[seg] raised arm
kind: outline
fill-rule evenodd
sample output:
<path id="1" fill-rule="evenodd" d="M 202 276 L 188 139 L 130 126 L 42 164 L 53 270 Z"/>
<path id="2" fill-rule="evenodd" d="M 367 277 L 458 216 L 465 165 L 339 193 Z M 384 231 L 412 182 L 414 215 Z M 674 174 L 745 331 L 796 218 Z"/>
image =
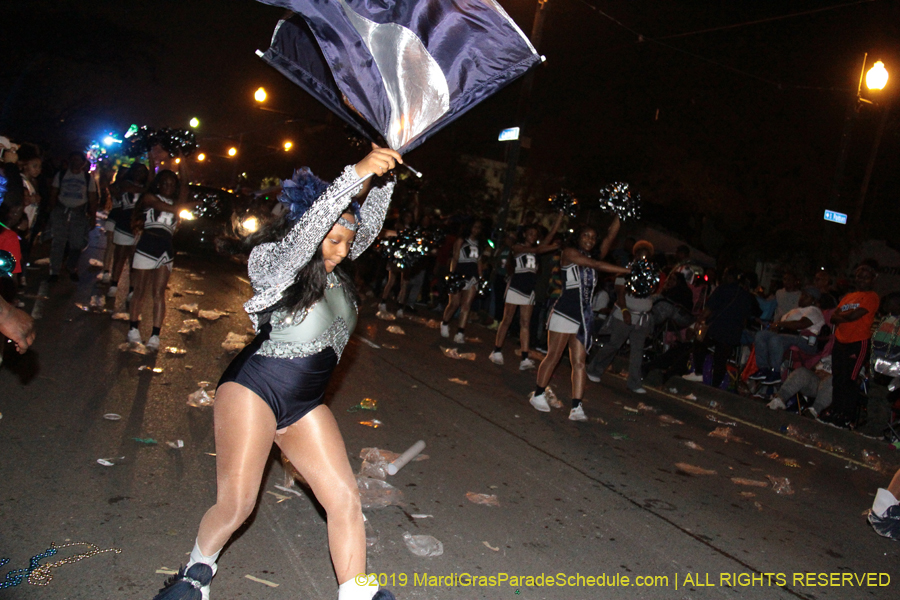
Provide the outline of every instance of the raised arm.
<path id="1" fill-rule="evenodd" d="M 630 273 L 629 269 L 617 266 L 603 261 L 592 259 L 574 248 L 568 248 L 563 251 L 561 264 L 564 266 L 573 263 L 579 266 L 589 267 L 599 271 L 616 274 L 626 274 Z"/>
<path id="2" fill-rule="evenodd" d="M 356 260 L 371 244 L 375 240 L 382 228 L 390 202 L 395 181 L 387 181 L 384 186 L 374 188 L 370 190 L 360 210 L 360 218 L 361 222 L 351 249 L 350 260 Z"/>
<path id="3" fill-rule="evenodd" d="M 602 259 L 608 254 L 621 226 L 621 222 L 617 214 L 608 229 L 606 237 L 601 241 L 599 255 Z"/>

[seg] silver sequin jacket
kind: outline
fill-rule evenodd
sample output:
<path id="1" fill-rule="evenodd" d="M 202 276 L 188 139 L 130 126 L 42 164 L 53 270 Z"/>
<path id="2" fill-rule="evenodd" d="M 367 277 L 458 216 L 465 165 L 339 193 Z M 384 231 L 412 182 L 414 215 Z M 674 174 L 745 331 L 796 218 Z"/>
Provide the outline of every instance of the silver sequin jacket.
<path id="1" fill-rule="evenodd" d="M 243 305 L 254 325 L 258 329 L 258 313 L 270 308 L 280 300 L 284 292 L 295 280 L 298 271 L 307 264 L 331 228 L 350 203 L 352 196 L 361 191 L 363 183 L 350 164 L 296 223 L 282 240 L 258 245 L 251 252 L 248 263 L 248 272 L 255 295 Z M 360 209 L 360 223 L 348 258 L 355 260 L 370 246 L 382 228 L 395 182 L 389 181 L 381 187 L 372 187 Z M 268 340 L 261 349 L 263 354 L 288 358 L 312 355 L 330 345 L 340 355 L 351 333 L 345 326 L 342 330 L 337 323 L 316 343 L 302 347 L 279 348 Z M 280 326 L 287 315 L 274 313 L 272 327 Z M 348 193 L 338 196 L 337 192 L 357 182 Z"/>

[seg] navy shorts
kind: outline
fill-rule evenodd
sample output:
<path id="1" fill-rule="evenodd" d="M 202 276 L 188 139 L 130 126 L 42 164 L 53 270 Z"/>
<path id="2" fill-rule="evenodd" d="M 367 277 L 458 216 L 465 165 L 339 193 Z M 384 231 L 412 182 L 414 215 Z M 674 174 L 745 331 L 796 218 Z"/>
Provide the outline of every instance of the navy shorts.
<path id="1" fill-rule="evenodd" d="M 268 330 L 266 326 L 249 345 L 245 347 L 229 365 L 216 386 L 229 382 L 238 383 L 261 397 L 272 410 L 276 418 L 278 431 L 296 422 L 323 402 L 326 389 L 338 360 L 333 348 L 328 348 L 314 355 L 300 358 L 280 358 L 257 355 L 257 351 L 268 337 Z"/>

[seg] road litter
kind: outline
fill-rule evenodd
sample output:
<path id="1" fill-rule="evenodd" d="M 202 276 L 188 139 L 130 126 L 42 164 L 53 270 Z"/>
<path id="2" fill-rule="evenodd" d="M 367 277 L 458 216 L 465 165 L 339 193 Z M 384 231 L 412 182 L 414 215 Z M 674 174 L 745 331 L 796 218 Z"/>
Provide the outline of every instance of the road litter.
<path id="1" fill-rule="evenodd" d="M 121 464 L 125 459 L 124 455 L 120 457 L 102 458 L 97 459 L 97 463 L 103 466 L 110 467 L 114 466 L 117 464 Z"/>
<path id="2" fill-rule="evenodd" d="M 448 381 L 454 383 L 462 385 L 468 385 L 468 381 L 455 377 L 451 378 L 449 378 Z"/>
<path id="3" fill-rule="evenodd" d="M 728 442 L 745 443 L 743 439 L 734 435 L 734 431 L 732 427 L 718 427 L 709 433 L 708 436 L 723 439 L 726 443 Z"/>
<path id="4" fill-rule="evenodd" d="M 143 438 L 133 437 L 132 440 L 145 445 L 157 445 L 158 442 L 155 439 L 151 438 Z"/>
<path id="5" fill-rule="evenodd" d="M 664 424 L 671 425 L 683 425 L 684 423 L 680 420 L 668 415 L 663 414 L 658 417 L 660 422 Z"/>
<path id="6" fill-rule="evenodd" d="M 351 407 L 347 409 L 347 412 L 355 412 L 361 410 L 376 411 L 377 409 L 378 402 L 376 399 L 368 398 L 364 398 L 360 403 Z"/>
<path id="7" fill-rule="evenodd" d="M 628 440 L 630 439 L 627 434 L 623 433 L 612 432 L 610 436 L 617 440 Z"/>
<path id="8" fill-rule="evenodd" d="M 285 486 L 278 485 L 274 485 L 275 488 L 285 492 L 290 493 L 302 498 L 304 495 L 300 492 L 298 491 Z"/>
<path id="9" fill-rule="evenodd" d="M 396 315 L 387 311 L 378 310 L 376 314 L 376 317 L 382 320 L 393 321 L 397 319 Z"/>
<path id="10" fill-rule="evenodd" d="M 733 427 L 738 424 L 735 422 L 731 422 L 723 421 L 717 418 L 713 414 L 708 414 L 707 419 L 715 423 L 727 426 L 731 426 Z"/>
<path id="11" fill-rule="evenodd" d="M 685 446 L 693 450 L 697 450 L 702 451 L 704 450 L 701 446 L 694 442 L 690 440 L 688 440 L 684 442 Z"/>
<path id="12" fill-rule="evenodd" d="M 383 344 L 382 346 L 384 349 L 395 350 L 399 349 L 399 347 L 395 345 L 391 344 Z"/>
<path id="13" fill-rule="evenodd" d="M 419 440 L 398 457 L 394 459 L 391 463 L 387 465 L 386 470 L 389 475 L 394 475 L 407 464 L 418 456 L 426 446 L 425 442 L 423 440 Z"/>
<path id="14" fill-rule="evenodd" d="M 481 339 L 477 337 L 465 337 L 466 344 L 467 343 L 472 343 L 476 344 L 478 343 L 482 343 Z"/>
<path id="15" fill-rule="evenodd" d="M 116 312 L 112 314 L 111 319 L 115 320 L 124 321 L 130 321 L 130 314 L 126 312 Z"/>
<path id="16" fill-rule="evenodd" d="M 104 264 L 103 261 L 94 258 L 90 258 L 89 261 L 89 265 L 90 267 L 99 268 L 103 268 Z"/>
<path id="17" fill-rule="evenodd" d="M 266 491 L 267 495 L 268 494 L 274 495 L 277 500 L 276 504 L 288 500 L 292 499 L 291 498 L 282 494 L 280 494 L 270 491 Z"/>
<path id="18" fill-rule="evenodd" d="M 443 554 L 443 544 L 438 540 L 432 536 L 428 535 L 412 535 L 408 532 L 404 532 L 403 539 L 406 545 L 412 554 L 421 557 L 435 557 Z"/>
<path id="19" fill-rule="evenodd" d="M 244 577 L 252 581 L 266 585 L 266 586 L 274 588 L 279 587 L 280 584 L 276 583 L 247 574 Z"/>
<path id="20" fill-rule="evenodd" d="M 379 345 L 364 337 L 357 335 L 353 336 L 359 340 L 371 347 L 375 349 L 380 349 Z"/>
<path id="21" fill-rule="evenodd" d="M 794 491 L 791 486 L 789 479 L 785 477 L 778 477 L 767 475 L 768 478 L 772 485 L 772 489 L 779 495 L 793 495 Z"/>
<path id="22" fill-rule="evenodd" d="M 176 570 L 174 570 L 167 567 L 161 567 L 154 572 L 157 574 L 171 575 L 175 575 L 179 572 Z"/>
<path id="23" fill-rule="evenodd" d="M 138 367 L 139 372 L 140 371 L 150 371 L 156 374 L 161 374 L 164 370 L 164 369 L 160 367 L 152 367 L 148 365 L 142 365 Z"/>
<path id="24" fill-rule="evenodd" d="M 49 265 L 50 261 L 49 257 L 47 258 L 43 258 L 37 259 L 33 261 L 32 262 L 33 265 Z"/>
<path id="25" fill-rule="evenodd" d="M 862 450 L 861 455 L 864 461 L 868 466 L 877 471 L 885 474 L 888 470 L 878 455 L 874 452 L 867 450 Z"/>
<path id="26" fill-rule="evenodd" d="M 757 501 L 754 501 L 754 505 L 757 509 L 757 510 L 761 512 L 763 511 L 763 507 L 761 503 Z"/>
<path id="27" fill-rule="evenodd" d="M 183 440 L 179 439 L 178 440 L 166 442 L 167 446 L 173 449 L 180 449 L 184 447 L 184 443 Z"/>
<path id="28" fill-rule="evenodd" d="M 178 330 L 178 333 L 187 334 L 191 333 L 203 327 L 197 319 L 187 319 L 183 321 L 182 328 Z"/>
<path id="29" fill-rule="evenodd" d="M 639 413 L 639 410 L 636 408 L 631 407 L 626 405 L 627 406 L 623 406 L 623 409 L 628 412 L 635 413 Z"/>
<path id="30" fill-rule="evenodd" d="M 405 331 L 398 325 L 391 325 L 387 327 L 387 331 L 394 334 L 401 335 L 405 335 Z"/>
<path id="31" fill-rule="evenodd" d="M 499 552 L 499 549 L 500 548 L 491 546 L 488 541 L 482 541 L 483 545 L 487 547 L 489 549 L 496 552 Z"/>
<path id="32" fill-rule="evenodd" d="M 206 292 L 195 290 L 183 290 L 182 293 L 185 294 L 200 296 L 204 296 Z"/>
<path id="33" fill-rule="evenodd" d="M 411 514 L 410 516 L 415 519 L 418 519 L 433 518 L 433 515 L 429 514 Z"/>
<path id="34" fill-rule="evenodd" d="M 228 332 L 226 339 L 221 346 L 226 352 L 233 353 L 241 350 L 252 340 L 252 336 L 248 335 L 243 335 L 233 332 Z"/>
<path id="35" fill-rule="evenodd" d="M 475 361 L 476 357 L 475 353 L 459 353 L 457 348 L 450 348 L 440 347 L 444 355 L 450 358 L 457 359 L 461 359 Z"/>
<path id="36" fill-rule="evenodd" d="M 717 471 L 705 469 L 700 467 L 684 463 L 679 462 L 674 465 L 681 471 L 688 474 L 695 475 L 717 475 Z"/>
<path id="37" fill-rule="evenodd" d="M 467 492 L 466 497 L 469 501 L 475 504 L 500 507 L 499 501 L 496 495 L 492 494 L 490 495 L 471 492 Z"/>
<path id="38" fill-rule="evenodd" d="M 100 306 L 93 304 L 93 298 L 91 304 L 87 305 L 80 303 L 75 303 L 76 307 L 83 311 L 92 313 L 97 314 L 107 314 L 111 312 L 100 304 Z"/>
<path id="39" fill-rule="evenodd" d="M 191 304 L 182 304 L 181 306 L 177 307 L 179 311 L 186 312 L 192 314 L 197 314 L 199 311 L 199 306 L 196 302 Z"/>
<path id="40" fill-rule="evenodd" d="M 384 423 L 377 419 L 372 419 L 370 420 L 362 421 L 358 422 L 362 425 L 370 427 L 376 429 L 382 426 Z"/>
<path id="41" fill-rule="evenodd" d="M 755 497 L 756 495 L 755 493 L 747 491 L 741 491 L 743 492 L 739 492 L 739 495 L 746 498 Z"/>
<path id="42" fill-rule="evenodd" d="M 178 356 L 183 355 L 187 353 L 186 349 L 179 348 L 177 347 L 169 346 L 164 349 L 166 353 Z"/>
<path id="43" fill-rule="evenodd" d="M 118 421 L 122 419 L 121 415 L 114 413 L 108 413 L 103 415 L 103 418 L 110 421 Z"/>
<path id="44" fill-rule="evenodd" d="M 210 384 L 207 382 L 200 382 L 200 388 L 188 396 L 187 405 L 194 407 L 200 407 L 213 406 L 215 399 L 215 389 L 208 393 L 205 388 Z"/>
<path id="45" fill-rule="evenodd" d="M 195 274 L 196 273 L 189 273 L 188 278 L 194 281 L 203 281 L 205 278 L 203 276 Z"/>
<path id="46" fill-rule="evenodd" d="M 697 401 L 697 399 L 698 399 L 696 395 L 692 393 L 690 393 L 686 395 L 683 397 L 687 400 L 692 401 Z"/>
<path id="47" fill-rule="evenodd" d="M 197 313 L 198 317 L 206 320 L 213 321 L 217 320 L 223 316 L 227 316 L 229 313 L 226 311 L 221 311 L 217 309 L 212 309 L 210 310 L 201 310 Z"/>
<path id="48" fill-rule="evenodd" d="M 756 480 L 744 478 L 736 477 L 732 477 L 731 480 L 734 483 L 738 485 L 742 485 L 754 487 L 768 487 L 769 483 L 765 481 Z"/>
<path id="49" fill-rule="evenodd" d="M 359 491 L 361 504 L 363 509 L 373 509 L 384 508 L 391 505 L 403 506 L 403 495 L 402 491 L 390 484 L 379 479 L 357 476 L 356 479 Z"/>
<path id="50" fill-rule="evenodd" d="M 641 402 L 640 402 L 637 407 L 637 411 L 644 412 L 657 413 L 660 411 L 656 408 Z"/>
<path id="51" fill-rule="evenodd" d="M 808 445 L 814 446 L 828 451 L 843 454 L 847 453 L 846 449 L 841 446 L 832 444 L 821 439 L 817 433 L 806 434 L 802 432 L 794 425 L 788 425 L 781 428 L 781 432 L 786 436 Z"/>

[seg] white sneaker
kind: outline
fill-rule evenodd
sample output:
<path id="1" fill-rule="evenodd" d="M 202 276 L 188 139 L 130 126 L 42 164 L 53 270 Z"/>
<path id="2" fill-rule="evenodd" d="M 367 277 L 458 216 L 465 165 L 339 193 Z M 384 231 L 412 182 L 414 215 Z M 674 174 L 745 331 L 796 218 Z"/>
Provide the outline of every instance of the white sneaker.
<path id="1" fill-rule="evenodd" d="M 593 374 L 589 372 L 586 372 L 586 375 L 589 381 L 596 383 L 600 383 L 601 381 L 601 377 Z"/>
<path id="2" fill-rule="evenodd" d="M 110 279 L 110 272 L 108 271 L 104 271 L 101 276 L 101 282 L 104 283 L 109 283 Z"/>
<path id="3" fill-rule="evenodd" d="M 112 298 L 116 297 L 118 289 L 117 286 L 110 286 L 107 292 L 106 296 Z"/>
<path id="4" fill-rule="evenodd" d="M 140 331 L 137 329 L 129 329 L 127 336 L 127 342 L 131 344 L 138 344 L 142 343 Z"/>
<path id="5" fill-rule="evenodd" d="M 488 357 L 491 362 L 497 365 L 504 365 L 504 359 L 502 353 L 497 351 L 493 351 Z"/>
<path id="6" fill-rule="evenodd" d="M 465 337 L 463 332 L 459 332 L 453 337 L 453 342 L 457 344 L 463 344 L 466 342 Z"/>
<path id="7" fill-rule="evenodd" d="M 404 315 L 404 310 L 403 308 L 399 308 L 396 312 L 396 316 L 401 319 Z"/>
<path id="8" fill-rule="evenodd" d="M 569 420 L 576 421 L 587 421 L 588 419 L 583 410 L 583 405 L 579 404 L 578 406 L 571 409 L 569 416 Z"/>
<path id="9" fill-rule="evenodd" d="M 703 382 L 703 375 L 698 373 L 690 373 L 682 376 L 682 379 L 687 381 L 698 382 Z"/>
<path id="10" fill-rule="evenodd" d="M 541 412 L 550 412 L 550 407 L 545 397 L 545 393 L 538 396 L 535 396 L 534 392 L 531 392 L 529 399 L 530 404 L 537 410 Z"/>
<path id="11" fill-rule="evenodd" d="M 449 326 L 442 323 L 440 328 L 441 336 L 445 338 L 449 338 L 450 336 L 449 330 Z"/>
<path id="12" fill-rule="evenodd" d="M 386 303 L 383 302 L 379 304 L 378 309 L 378 310 L 382 312 L 386 312 L 387 310 L 387 308 Z"/>
<path id="13" fill-rule="evenodd" d="M 531 359 L 527 357 L 521 360 L 519 367 L 519 370 L 521 371 L 534 370 L 537 366 L 536 362 Z"/>
<path id="14" fill-rule="evenodd" d="M 767 405 L 769 409 L 776 410 L 786 410 L 786 405 L 779 397 L 775 396 Z"/>
<path id="15" fill-rule="evenodd" d="M 154 351 L 158 350 L 160 345 L 160 340 L 158 335 L 152 335 L 148 340 L 145 345 L 146 350 Z"/>
<path id="16" fill-rule="evenodd" d="M 630 391 L 634 392 L 632 393 L 641 394 L 646 394 L 647 392 L 647 390 L 645 388 L 641 387 Z"/>

